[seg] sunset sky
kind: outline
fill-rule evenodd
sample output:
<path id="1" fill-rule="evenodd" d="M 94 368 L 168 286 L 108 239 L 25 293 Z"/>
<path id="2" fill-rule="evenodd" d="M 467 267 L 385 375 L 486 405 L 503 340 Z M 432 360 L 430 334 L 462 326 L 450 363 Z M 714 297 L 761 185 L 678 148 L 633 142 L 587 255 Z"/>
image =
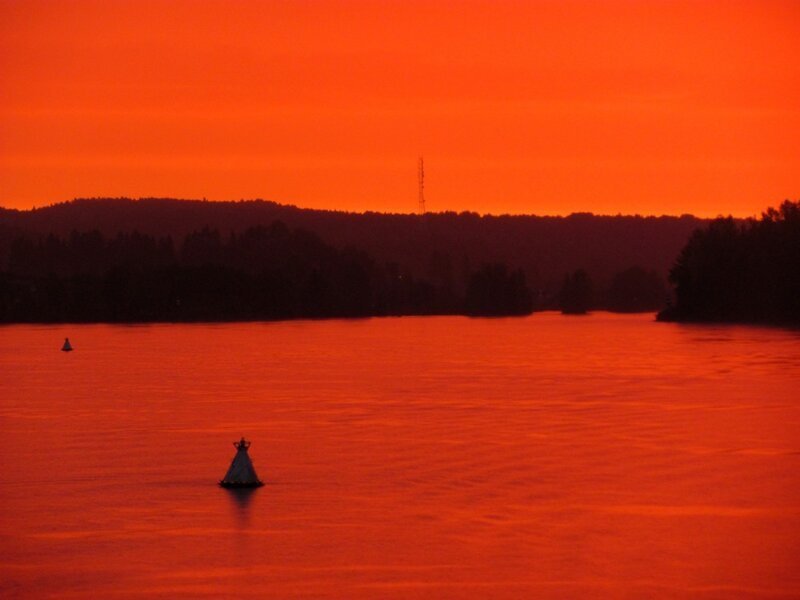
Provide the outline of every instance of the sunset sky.
<path id="1" fill-rule="evenodd" d="M 417 206 L 417 156 L 425 155 L 428 209 L 504 213 L 566 214 L 574 212 L 751 216 L 787 198 L 800 199 L 800 2 L 643 2 L 611 0 L 593 2 L 409 1 L 362 2 L 328 1 L 212 2 L 0 1 L 0 206 L 28 208 L 85 196 L 163 196 L 220 200 L 256 197 L 315 208 L 412 212 Z"/>

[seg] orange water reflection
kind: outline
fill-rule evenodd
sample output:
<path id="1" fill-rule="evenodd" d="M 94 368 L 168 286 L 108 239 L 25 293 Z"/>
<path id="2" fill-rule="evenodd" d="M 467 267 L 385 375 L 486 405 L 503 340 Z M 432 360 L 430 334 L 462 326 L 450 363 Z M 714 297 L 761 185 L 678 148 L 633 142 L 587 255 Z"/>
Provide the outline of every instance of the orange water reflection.
<path id="1" fill-rule="evenodd" d="M 800 334 L 778 329 L 657 324 L 648 316 L 595 315 L 584 319 L 538 314 L 526 319 L 414 318 L 192 326 L 19 326 L 0 328 L 0 591 L 3 595 L 76 597 L 99 596 L 195 597 L 205 595 L 337 598 L 517 598 L 636 597 L 685 598 L 776 597 L 800 595 Z M 266 487 L 244 496 L 216 487 L 232 456 L 231 442 L 243 434 L 254 441 L 249 452 Z M 67 334 L 77 350 L 69 355 L 57 351 Z"/>

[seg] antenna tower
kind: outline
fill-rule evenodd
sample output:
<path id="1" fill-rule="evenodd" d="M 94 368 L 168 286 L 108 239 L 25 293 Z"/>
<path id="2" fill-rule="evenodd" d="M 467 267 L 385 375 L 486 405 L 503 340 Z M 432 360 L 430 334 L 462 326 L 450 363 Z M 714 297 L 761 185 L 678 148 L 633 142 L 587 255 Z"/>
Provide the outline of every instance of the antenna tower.
<path id="1" fill-rule="evenodd" d="M 423 157 L 420 156 L 418 163 L 418 178 L 419 196 L 418 200 L 419 204 L 419 214 L 425 214 L 426 210 L 425 206 L 424 189 L 424 170 Z"/>

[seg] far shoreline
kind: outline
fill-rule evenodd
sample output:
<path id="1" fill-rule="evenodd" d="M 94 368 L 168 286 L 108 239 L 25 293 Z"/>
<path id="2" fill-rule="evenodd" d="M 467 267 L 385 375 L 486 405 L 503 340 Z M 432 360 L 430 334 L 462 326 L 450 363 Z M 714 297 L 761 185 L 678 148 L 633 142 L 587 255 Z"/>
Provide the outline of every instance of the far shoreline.
<path id="1" fill-rule="evenodd" d="M 107 325 L 116 326 L 181 325 L 215 325 L 336 321 L 363 321 L 377 319 L 423 318 L 446 317 L 458 317 L 468 320 L 500 320 L 523 319 L 539 315 L 558 316 L 579 321 L 592 316 L 651 316 L 654 323 L 742 325 L 766 325 L 766 323 L 709 322 L 693 321 L 666 321 L 657 319 L 657 311 L 614 311 L 602 309 L 593 310 L 580 314 L 565 313 L 558 309 L 543 309 L 524 314 L 513 314 L 473 315 L 461 313 L 411 314 L 348 316 L 327 316 L 323 317 L 301 316 L 288 318 L 216 319 L 170 320 L 129 320 L 121 321 L 98 320 L 76 321 L 14 321 L 0 322 L 0 327 L 29 326 L 59 326 L 74 325 L 78 326 Z M 777 323 L 773 326 L 783 326 Z"/>
<path id="2" fill-rule="evenodd" d="M 309 321 L 313 322 L 342 320 L 343 321 L 361 321 L 375 319 L 421 318 L 436 317 L 461 317 L 465 319 L 480 319 L 489 320 L 512 319 L 522 319 L 535 316 L 540 314 L 557 315 L 567 318 L 575 318 L 588 317 L 601 314 L 622 316 L 645 315 L 651 314 L 655 323 L 656 311 L 613 311 L 601 309 L 589 311 L 582 314 L 574 314 L 564 313 L 557 309 L 543 309 L 524 314 L 489 314 L 483 315 L 459 313 L 407 314 L 385 314 L 350 316 L 327 316 L 323 317 L 303 316 L 285 318 L 219 319 L 168 320 L 121 320 L 117 321 L 101 320 L 71 321 L 12 321 L 0 322 L 0 327 L 24 325 L 60 326 L 65 325 L 115 325 L 128 326 L 151 325 L 188 325 L 203 324 L 216 325 L 248 323 L 264 323 Z"/>

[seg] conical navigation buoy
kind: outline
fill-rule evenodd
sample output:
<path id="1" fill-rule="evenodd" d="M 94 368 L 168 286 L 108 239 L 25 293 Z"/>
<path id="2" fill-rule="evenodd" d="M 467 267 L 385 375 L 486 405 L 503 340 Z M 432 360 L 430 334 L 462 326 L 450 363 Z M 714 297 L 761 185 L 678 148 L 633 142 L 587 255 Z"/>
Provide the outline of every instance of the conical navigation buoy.
<path id="1" fill-rule="evenodd" d="M 247 441 L 243 436 L 239 442 L 232 442 L 237 451 L 227 472 L 224 477 L 219 483 L 220 486 L 227 488 L 250 488 L 263 486 L 263 483 L 258 478 L 248 453 L 248 449 L 251 443 Z"/>
<path id="2" fill-rule="evenodd" d="M 65 352 L 69 352 L 73 350 L 68 337 L 66 337 L 63 345 L 61 351 Z"/>

